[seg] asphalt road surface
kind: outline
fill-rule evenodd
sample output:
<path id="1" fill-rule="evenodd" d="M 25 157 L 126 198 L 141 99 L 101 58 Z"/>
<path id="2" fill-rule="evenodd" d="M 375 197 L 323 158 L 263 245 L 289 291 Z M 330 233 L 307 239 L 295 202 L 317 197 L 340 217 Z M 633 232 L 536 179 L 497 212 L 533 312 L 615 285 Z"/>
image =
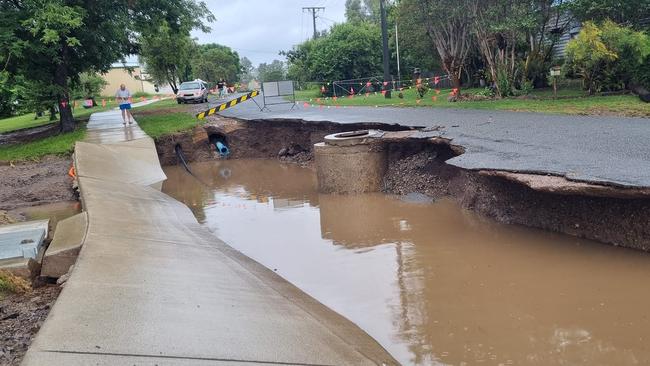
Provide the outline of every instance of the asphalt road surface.
<path id="1" fill-rule="evenodd" d="M 303 120 L 307 122 L 324 121 L 340 123 L 351 123 L 366 122 L 428 127 L 441 126 L 440 131 L 430 132 L 431 135 L 451 139 L 454 144 L 463 146 L 466 150 L 464 154 L 449 160 L 450 164 L 471 170 L 488 169 L 558 175 L 572 180 L 628 187 L 650 187 L 650 119 L 600 116 L 577 116 L 499 111 L 434 108 L 348 107 L 306 107 L 300 102 L 290 111 L 291 104 L 270 106 L 270 110 L 261 112 L 255 103 L 249 101 L 223 111 L 220 115 L 248 120 L 267 119 Z M 255 100 L 262 105 L 262 97 Z"/>

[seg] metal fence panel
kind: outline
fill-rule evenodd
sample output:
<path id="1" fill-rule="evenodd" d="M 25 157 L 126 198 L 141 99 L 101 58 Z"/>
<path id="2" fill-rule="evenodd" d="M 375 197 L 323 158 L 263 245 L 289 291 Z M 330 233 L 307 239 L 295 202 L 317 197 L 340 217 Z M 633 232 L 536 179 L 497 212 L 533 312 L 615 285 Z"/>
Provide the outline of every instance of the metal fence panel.
<path id="1" fill-rule="evenodd" d="M 282 96 L 290 96 L 294 94 L 294 85 L 293 81 L 279 81 L 278 83 L 279 95 Z"/>
<path id="2" fill-rule="evenodd" d="M 262 86 L 263 88 L 263 93 L 265 97 L 275 97 L 280 96 L 279 89 L 279 84 L 276 82 L 264 82 Z"/>

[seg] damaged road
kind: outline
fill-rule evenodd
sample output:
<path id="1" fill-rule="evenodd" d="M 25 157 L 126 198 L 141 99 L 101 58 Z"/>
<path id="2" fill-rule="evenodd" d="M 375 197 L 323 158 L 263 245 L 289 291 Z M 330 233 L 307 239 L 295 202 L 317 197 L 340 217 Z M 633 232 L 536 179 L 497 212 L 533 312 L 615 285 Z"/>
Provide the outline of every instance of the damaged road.
<path id="1" fill-rule="evenodd" d="M 286 120 L 311 122 L 358 123 L 378 123 L 425 127 L 426 137 L 443 137 L 464 148 L 465 153 L 448 160 L 448 164 L 470 170 L 493 170 L 562 176 L 574 181 L 623 187 L 650 187 L 650 145 L 650 118 L 639 118 L 559 115 L 498 111 L 431 108 L 349 107 L 333 108 L 305 107 L 299 104 L 291 112 L 287 106 L 275 106 L 271 112 L 260 112 L 253 103 L 243 103 L 224 111 L 221 115 L 250 121 L 263 120 Z"/>

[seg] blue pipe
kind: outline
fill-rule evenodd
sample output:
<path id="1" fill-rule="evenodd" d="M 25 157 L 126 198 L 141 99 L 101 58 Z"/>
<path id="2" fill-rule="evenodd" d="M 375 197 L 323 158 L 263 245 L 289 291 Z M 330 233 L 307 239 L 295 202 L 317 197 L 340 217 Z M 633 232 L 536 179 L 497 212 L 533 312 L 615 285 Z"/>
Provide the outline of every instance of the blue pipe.
<path id="1" fill-rule="evenodd" d="M 215 142 L 215 146 L 217 150 L 221 156 L 225 156 L 229 155 L 230 152 L 227 146 L 220 141 Z"/>

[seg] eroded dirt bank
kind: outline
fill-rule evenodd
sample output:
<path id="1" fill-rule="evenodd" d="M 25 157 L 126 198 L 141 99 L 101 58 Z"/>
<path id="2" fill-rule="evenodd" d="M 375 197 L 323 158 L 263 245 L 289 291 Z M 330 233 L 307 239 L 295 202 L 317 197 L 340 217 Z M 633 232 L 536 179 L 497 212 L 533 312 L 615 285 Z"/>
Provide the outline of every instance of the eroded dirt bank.
<path id="1" fill-rule="evenodd" d="M 416 192 L 423 193 L 435 199 L 449 197 L 457 201 L 461 206 L 502 222 L 528 226 L 595 240 L 605 243 L 650 251 L 650 198 L 621 198 L 624 194 L 607 197 L 612 192 L 595 196 L 588 190 L 579 188 L 570 193 L 561 194 L 536 190 L 520 182 L 500 176 L 462 169 L 445 163 L 450 158 L 459 154 L 463 150 L 444 141 L 402 139 L 387 142 L 389 151 L 388 168 L 384 181 L 386 193 L 405 194 Z M 190 161 L 202 161 L 218 158 L 209 142 L 218 139 L 227 143 L 231 151 L 230 158 L 278 158 L 285 161 L 311 164 L 313 157 L 313 144 L 322 141 L 327 134 L 364 128 L 380 128 L 384 130 L 404 130 L 405 127 L 367 124 L 345 125 L 330 123 L 304 123 L 297 121 L 260 121 L 246 122 L 220 118 L 190 132 L 167 136 L 156 141 L 159 155 L 163 165 L 178 164 L 174 147 L 179 144 Z"/>

